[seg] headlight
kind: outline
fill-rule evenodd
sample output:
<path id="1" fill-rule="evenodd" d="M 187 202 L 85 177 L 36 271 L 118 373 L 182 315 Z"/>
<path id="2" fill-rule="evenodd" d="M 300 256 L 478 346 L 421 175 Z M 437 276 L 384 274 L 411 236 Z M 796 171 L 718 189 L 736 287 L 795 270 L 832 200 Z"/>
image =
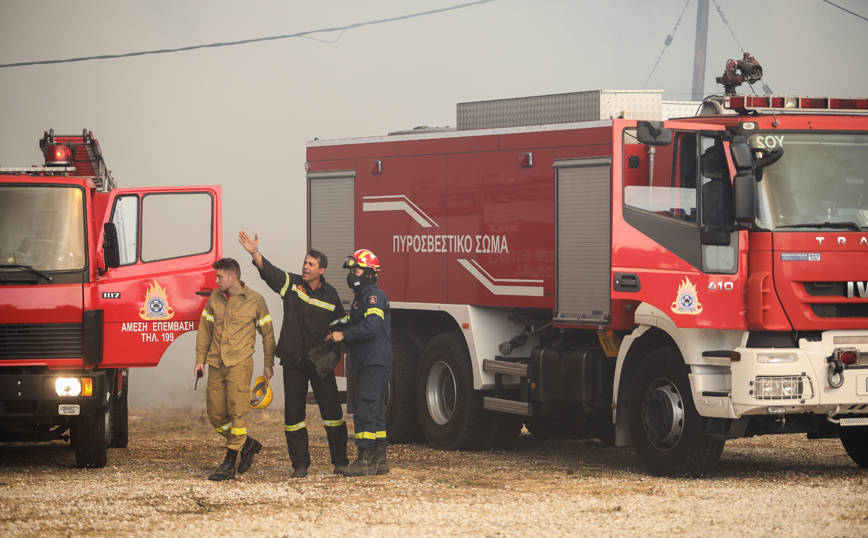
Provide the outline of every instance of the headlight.
<path id="1" fill-rule="evenodd" d="M 87 396 L 91 396 L 93 391 L 93 382 L 92 378 L 58 378 L 55 383 L 55 388 L 57 396 L 68 397 Z"/>
<path id="2" fill-rule="evenodd" d="M 798 360 L 794 353 L 761 353 L 757 355 L 757 363 L 794 363 Z"/>
<path id="3" fill-rule="evenodd" d="M 804 391 L 805 381 L 799 376 L 776 376 L 774 377 L 757 377 L 755 381 L 755 399 L 766 400 L 802 399 Z"/>

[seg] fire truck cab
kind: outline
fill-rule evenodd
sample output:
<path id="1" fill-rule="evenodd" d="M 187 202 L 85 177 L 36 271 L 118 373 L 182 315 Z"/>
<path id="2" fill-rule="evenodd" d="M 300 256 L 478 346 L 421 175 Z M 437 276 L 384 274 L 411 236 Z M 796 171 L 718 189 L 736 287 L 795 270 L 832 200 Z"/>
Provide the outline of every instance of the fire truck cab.
<path id="1" fill-rule="evenodd" d="M 220 186 L 118 189 L 104 162 L 98 141 L 87 131 L 75 136 L 56 136 L 52 129 L 40 141 L 45 166 L 0 169 L 0 441 L 47 441 L 67 438 L 75 448 L 77 467 L 104 467 L 107 461 L 107 448 L 128 446 L 128 372 L 131 367 L 156 366 L 172 341 L 185 332 L 195 330 L 205 301 L 215 285 L 212 263 L 222 257 Z"/>

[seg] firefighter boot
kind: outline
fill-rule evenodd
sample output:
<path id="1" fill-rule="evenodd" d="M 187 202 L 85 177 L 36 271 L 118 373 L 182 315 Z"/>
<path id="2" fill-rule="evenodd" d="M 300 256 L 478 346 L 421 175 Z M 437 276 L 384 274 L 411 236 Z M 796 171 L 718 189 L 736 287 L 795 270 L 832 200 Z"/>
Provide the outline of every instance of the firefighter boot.
<path id="1" fill-rule="evenodd" d="M 377 466 L 375 462 L 375 447 L 365 448 L 359 447 L 358 456 L 356 460 L 351 464 L 347 466 L 336 467 L 335 472 L 338 474 L 349 477 L 368 476 L 377 474 Z"/>
<path id="2" fill-rule="evenodd" d="M 238 473 L 242 474 L 250 468 L 253 462 L 254 456 L 260 452 L 262 448 L 262 444 L 251 437 L 248 436 L 241 450 L 241 457 L 238 466 Z"/>
<path id="3" fill-rule="evenodd" d="M 389 467 L 386 459 L 387 447 L 386 445 L 376 445 L 374 455 L 374 462 L 376 466 L 376 474 L 380 475 L 389 473 Z"/>
<path id="4" fill-rule="evenodd" d="M 308 471 L 306 467 L 300 466 L 299 467 L 295 467 L 293 473 L 292 473 L 290 478 L 296 479 L 297 478 L 306 478 L 308 473 Z"/>
<path id="5" fill-rule="evenodd" d="M 224 461 L 217 470 L 208 477 L 209 480 L 216 481 L 221 481 L 235 478 L 235 465 L 238 451 L 230 449 L 228 448 Z"/>

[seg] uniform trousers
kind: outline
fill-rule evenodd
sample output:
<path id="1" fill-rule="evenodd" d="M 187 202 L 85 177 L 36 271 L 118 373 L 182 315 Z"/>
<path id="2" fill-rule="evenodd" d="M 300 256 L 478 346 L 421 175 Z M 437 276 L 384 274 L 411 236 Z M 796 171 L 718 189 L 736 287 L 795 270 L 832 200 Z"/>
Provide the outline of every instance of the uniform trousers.
<path id="1" fill-rule="evenodd" d="M 294 468 L 308 468 L 311 464 L 309 449 L 309 437 L 305 421 L 306 415 L 308 382 L 312 389 L 318 405 L 327 436 L 332 465 L 344 465 L 348 464 L 347 451 L 348 434 L 334 372 L 323 378 L 318 375 L 313 367 L 303 364 L 299 366 L 283 366 L 285 405 L 285 432 L 290 459 Z"/>
<path id="2" fill-rule="evenodd" d="M 250 385 L 254 364 L 252 357 L 231 366 L 227 366 L 221 362 L 217 367 L 209 365 L 206 405 L 207 412 L 210 422 L 217 432 L 226 439 L 224 446 L 228 449 L 240 451 L 247 438 L 247 414 L 250 410 Z"/>
<path id="3" fill-rule="evenodd" d="M 361 448 L 370 448 L 376 445 L 388 446 L 384 408 L 384 403 L 392 373 L 392 368 L 380 365 L 370 365 L 357 371 L 357 391 L 354 410 L 355 440 L 356 445 Z"/>

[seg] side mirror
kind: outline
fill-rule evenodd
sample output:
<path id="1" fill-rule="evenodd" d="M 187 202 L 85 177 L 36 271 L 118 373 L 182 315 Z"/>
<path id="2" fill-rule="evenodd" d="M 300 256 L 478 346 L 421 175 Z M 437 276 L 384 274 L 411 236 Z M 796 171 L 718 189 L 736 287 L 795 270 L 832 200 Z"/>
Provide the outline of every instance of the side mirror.
<path id="1" fill-rule="evenodd" d="M 107 268 L 116 268 L 120 266 L 120 257 L 117 228 L 114 223 L 109 222 L 104 225 L 104 241 L 103 245 L 104 251 L 104 257 Z"/>
<path id="2" fill-rule="evenodd" d="M 757 209 L 756 199 L 757 197 L 757 182 L 755 176 L 749 172 L 745 173 L 740 173 L 733 179 L 734 201 L 734 218 L 739 223 L 752 223 L 756 219 Z"/>
<path id="3" fill-rule="evenodd" d="M 672 133 L 670 129 L 664 127 L 663 121 L 639 121 L 637 124 L 637 140 L 643 144 L 653 146 L 664 146 L 672 143 Z"/>

